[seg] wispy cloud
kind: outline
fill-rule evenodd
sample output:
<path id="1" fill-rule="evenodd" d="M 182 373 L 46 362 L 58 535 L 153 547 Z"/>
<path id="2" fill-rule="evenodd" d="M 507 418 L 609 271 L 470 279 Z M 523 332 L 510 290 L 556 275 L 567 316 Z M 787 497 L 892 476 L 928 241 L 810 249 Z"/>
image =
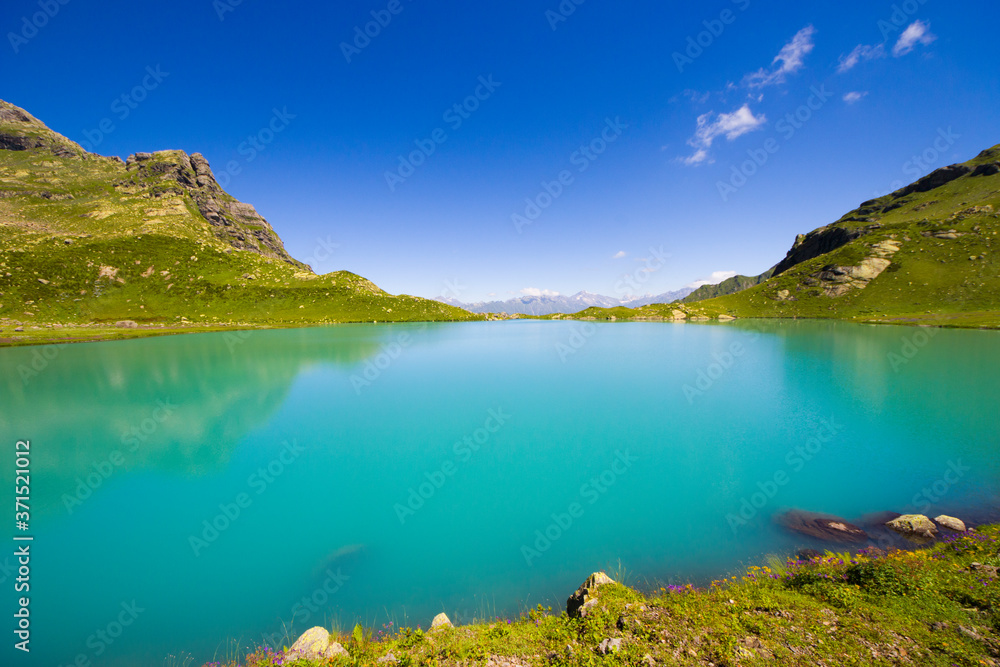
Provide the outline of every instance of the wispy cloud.
<path id="1" fill-rule="evenodd" d="M 688 288 L 696 289 L 705 285 L 713 285 L 718 284 L 739 274 L 734 271 L 716 271 L 711 274 L 709 278 L 695 281 L 685 286 Z"/>
<path id="2" fill-rule="evenodd" d="M 858 102 L 865 97 L 868 93 L 867 91 L 863 92 L 853 91 L 848 93 L 843 96 L 843 101 L 849 104 L 853 104 Z"/>
<path id="3" fill-rule="evenodd" d="M 711 160 L 708 151 L 715 139 L 722 136 L 731 141 L 747 133 L 760 128 L 766 123 L 766 115 L 755 115 L 746 103 L 742 107 L 730 113 L 717 114 L 709 112 L 698 117 L 695 136 L 688 141 L 689 145 L 696 149 L 692 155 L 681 160 L 688 165 L 697 165 Z"/>
<path id="4" fill-rule="evenodd" d="M 626 257 L 627 253 L 624 251 L 618 251 L 613 257 L 613 259 L 620 259 Z"/>
<path id="5" fill-rule="evenodd" d="M 772 62 L 771 69 L 763 68 L 746 76 L 745 83 L 751 87 L 763 87 L 783 83 L 788 75 L 798 71 L 804 66 L 804 58 L 815 48 L 813 37 L 817 30 L 811 25 L 799 31 L 788 44 L 784 46 Z"/>
<path id="6" fill-rule="evenodd" d="M 522 295 L 538 297 L 545 296 L 559 296 L 559 292 L 552 291 L 535 288 L 526 288 L 519 291 Z"/>
<path id="7" fill-rule="evenodd" d="M 930 32 L 930 23 L 917 20 L 906 28 L 893 48 L 892 52 L 895 57 L 900 57 L 909 53 L 919 44 L 926 46 L 935 41 L 938 38 Z"/>
<path id="8" fill-rule="evenodd" d="M 886 53 L 884 45 L 880 44 L 875 46 L 863 45 L 858 45 L 848 54 L 841 56 L 837 71 L 839 73 L 844 73 L 852 69 L 862 61 L 868 61 L 885 57 Z"/>

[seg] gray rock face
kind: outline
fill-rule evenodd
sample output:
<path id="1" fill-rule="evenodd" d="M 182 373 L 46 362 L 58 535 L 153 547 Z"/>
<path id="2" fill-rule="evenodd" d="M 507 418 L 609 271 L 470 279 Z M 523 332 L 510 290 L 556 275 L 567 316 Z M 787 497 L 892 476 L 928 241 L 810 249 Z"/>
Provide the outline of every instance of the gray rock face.
<path id="1" fill-rule="evenodd" d="M 567 612 L 570 617 L 581 617 L 585 616 L 587 610 L 595 605 L 597 600 L 597 589 L 602 586 L 617 583 L 603 572 L 599 572 L 593 574 L 578 588 L 576 592 L 567 599 Z"/>
<path id="2" fill-rule="evenodd" d="M 222 189 L 215 179 L 208 161 L 199 153 L 189 155 L 181 151 L 165 151 L 157 153 L 136 153 L 126 160 L 126 169 L 140 178 L 157 177 L 162 178 L 161 196 L 176 195 L 180 196 L 187 195 L 193 199 L 200 213 L 212 227 L 214 235 L 237 249 L 255 252 L 267 257 L 283 261 L 303 269 L 307 268 L 288 254 L 279 238 L 268 221 L 261 216 L 252 205 L 236 201 Z"/>

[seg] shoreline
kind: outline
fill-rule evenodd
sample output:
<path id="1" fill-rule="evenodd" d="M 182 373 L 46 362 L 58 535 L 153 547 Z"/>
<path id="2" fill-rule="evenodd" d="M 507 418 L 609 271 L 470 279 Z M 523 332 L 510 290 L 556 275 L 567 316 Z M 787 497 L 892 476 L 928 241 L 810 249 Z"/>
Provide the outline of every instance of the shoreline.
<path id="1" fill-rule="evenodd" d="M 261 647 L 241 660 L 207 663 L 206 667 L 358 665 L 483 665 L 490 667 L 597 664 L 632 665 L 906 665 L 1000 665 L 1000 584 L 998 580 L 1000 525 L 986 525 L 944 535 L 931 546 L 917 546 L 912 550 L 882 550 L 877 547 L 788 558 L 772 557 L 766 564 L 748 567 L 744 576 L 714 581 L 708 587 L 663 586 L 645 593 L 602 572 L 593 573 L 567 600 L 565 609 L 537 606 L 514 618 L 483 618 L 456 627 L 444 612 L 417 629 L 386 624 L 379 629 L 357 625 L 351 630 L 316 626 L 288 640 L 288 645 Z"/>
<path id="2" fill-rule="evenodd" d="M 368 325 L 379 326 L 399 324 L 411 324 L 525 321 L 555 321 L 617 323 L 696 324 L 726 324 L 743 321 L 755 321 L 782 322 L 786 321 L 839 322 L 848 324 L 986 331 L 1000 331 L 1000 323 L 980 324 L 951 323 L 932 320 L 852 320 L 832 317 L 827 318 L 777 317 L 678 319 L 655 317 L 620 318 L 613 315 L 603 319 L 597 317 L 559 314 L 540 316 L 523 316 L 502 318 L 493 313 L 471 320 L 442 320 L 356 321 L 304 323 L 169 323 L 141 324 L 135 327 L 121 327 L 114 324 L 68 324 L 57 322 L 27 325 L 0 322 L 0 349 L 8 348 L 122 341 L 156 337 L 204 333 L 231 333 L 276 330 L 325 328 L 343 325 Z"/>

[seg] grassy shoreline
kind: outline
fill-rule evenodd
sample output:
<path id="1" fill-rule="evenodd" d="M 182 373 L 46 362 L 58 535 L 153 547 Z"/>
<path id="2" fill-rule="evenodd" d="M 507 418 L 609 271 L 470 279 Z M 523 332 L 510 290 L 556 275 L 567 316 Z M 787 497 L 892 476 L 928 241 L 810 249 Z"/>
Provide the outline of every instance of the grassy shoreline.
<path id="1" fill-rule="evenodd" d="M 619 582 L 589 588 L 596 601 L 583 618 L 539 607 L 513 619 L 482 620 L 461 627 L 444 626 L 428 630 L 385 626 L 379 630 L 357 626 L 352 633 L 335 633 L 330 637 L 347 652 L 325 660 L 292 659 L 285 650 L 261 649 L 239 662 L 211 663 L 212 667 L 249 667 L 347 665 L 451 666 L 456 665 L 522 666 L 533 665 L 1000 665 L 1000 584 L 998 580 L 1000 525 L 950 535 L 926 550 L 884 552 L 872 546 L 857 553 L 831 553 L 808 560 L 770 559 L 768 564 L 749 568 L 743 577 L 714 582 L 707 588 L 667 586 L 644 594 Z"/>
<path id="2" fill-rule="evenodd" d="M 347 324 L 366 324 L 387 325 L 417 322 L 416 320 L 374 322 L 369 319 L 331 323 L 327 322 L 305 323 L 182 323 L 141 325 L 137 328 L 120 328 L 113 324 L 84 326 L 58 323 L 33 324 L 16 333 L 12 324 L 0 323 L 0 348 L 120 341 L 154 337 L 202 333 L 232 333 L 246 331 L 317 328 Z M 971 314 L 968 321 L 954 321 L 903 319 L 863 320 L 832 318 L 768 317 L 738 318 L 742 320 L 796 320 L 835 321 L 860 324 L 981 330 L 1000 330 L 1000 320 L 978 318 Z M 652 322 L 670 324 L 698 324 L 721 323 L 717 318 L 682 320 L 673 320 L 654 314 L 642 314 L 632 317 L 619 317 L 603 313 L 599 316 L 585 315 L 585 311 L 574 315 L 543 316 L 538 317 L 522 316 L 517 320 L 556 321 L 597 321 L 621 323 L 630 322 Z M 436 322 L 505 321 L 500 319 L 490 320 L 485 316 L 481 319 L 455 320 L 430 320 Z"/>

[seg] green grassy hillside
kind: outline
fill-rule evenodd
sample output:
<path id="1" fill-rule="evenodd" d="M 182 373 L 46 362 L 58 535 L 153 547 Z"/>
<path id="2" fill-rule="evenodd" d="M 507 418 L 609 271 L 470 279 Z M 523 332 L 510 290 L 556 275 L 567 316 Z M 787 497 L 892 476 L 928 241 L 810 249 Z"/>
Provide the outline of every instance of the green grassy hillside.
<path id="1" fill-rule="evenodd" d="M 732 294 L 693 303 L 651 306 L 637 309 L 586 310 L 580 317 L 628 319 L 670 318 L 680 311 L 687 317 L 839 318 L 855 321 L 994 328 L 1000 326 L 1000 145 L 963 164 L 944 168 L 892 194 L 865 203 L 832 224 L 799 237 L 785 259 L 774 268 L 774 276 L 764 282 Z"/>
<path id="2" fill-rule="evenodd" d="M 289 256 L 277 234 L 252 206 L 239 202 L 221 190 L 202 155 L 173 151 L 134 155 L 127 161 L 90 154 L 16 106 L 0 102 L 0 343 L 41 338 L 52 325 L 62 326 L 62 337 L 76 337 L 80 328 L 100 328 L 124 320 L 136 321 L 142 329 L 117 333 L 131 335 L 169 327 L 240 325 L 288 326 L 340 322 L 482 319 L 460 309 L 425 299 L 389 295 L 364 278 L 344 271 L 317 276 L 310 268 Z"/>

